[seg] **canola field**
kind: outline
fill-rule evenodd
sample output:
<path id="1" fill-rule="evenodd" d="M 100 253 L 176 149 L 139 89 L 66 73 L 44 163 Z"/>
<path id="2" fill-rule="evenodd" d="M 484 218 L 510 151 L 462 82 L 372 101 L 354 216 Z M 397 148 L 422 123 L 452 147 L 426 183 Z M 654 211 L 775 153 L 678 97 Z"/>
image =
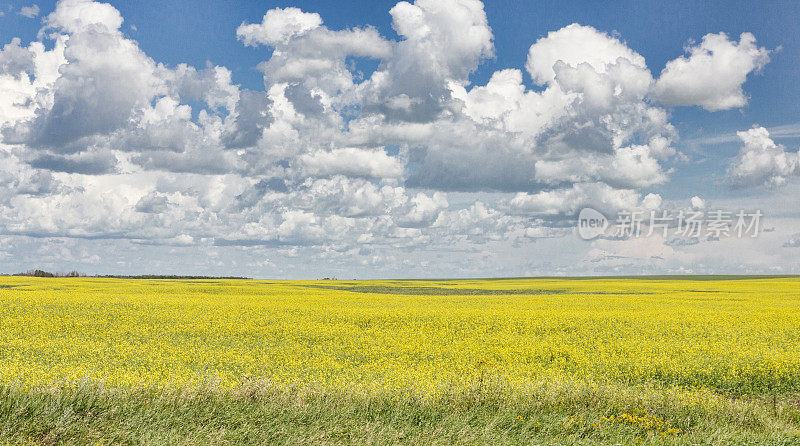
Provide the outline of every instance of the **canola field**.
<path id="1" fill-rule="evenodd" d="M 697 421 L 678 429 L 679 419 L 669 424 L 669 413 L 652 414 L 667 404 L 707 404 L 706 413 L 738 413 L 735 404 L 747 404 L 746 411 L 771 417 L 762 427 L 785 445 L 800 439 L 794 426 L 800 426 L 800 284 L 799 278 L 642 278 L 365 281 L 149 280 L 83 278 L 53 279 L 6 277 L 0 279 L 0 384 L 8 394 L 39 394 L 84 386 L 128 392 L 179 392 L 196 388 L 234 394 L 240 389 L 251 387 L 336 394 L 388 395 L 388 399 L 412 397 L 417 401 L 500 390 L 500 399 L 520 401 L 523 388 L 534 392 L 568 386 L 578 392 L 604 391 L 610 408 L 617 397 L 632 404 L 603 411 L 584 419 L 570 412 L 570 396 L 537 395 L 540 400 L 550 399 L 564 418 L 556 418 L 557 430 L 543 431 L 542 420 L 530 421 L 550 441 L 563 437 L 564 442 L 605 438 L 599 423 L 637 425 L 630 438 L 681 438 Z M 646 402 L 656 392 L 666 392 L 671 399 L 648 409 Z M 650 395 L 635 396 L 643 388 Z M 474 441 L 488 441 L 476 433 Z"/>

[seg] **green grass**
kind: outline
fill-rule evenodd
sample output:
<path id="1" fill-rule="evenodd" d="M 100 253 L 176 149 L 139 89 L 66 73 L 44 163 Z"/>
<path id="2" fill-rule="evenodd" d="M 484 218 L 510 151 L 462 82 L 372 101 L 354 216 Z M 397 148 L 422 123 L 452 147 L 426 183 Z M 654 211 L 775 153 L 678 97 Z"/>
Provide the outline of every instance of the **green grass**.
<path id="1" fill-rule="evenodd" d="M 790 396 L 781 396 L 773 407 L 772 401 L 732 399 L 708 392 L 694 405 L 680 391 L 647 387 L 607 386 L 602 388 L 576 383 L 542 383 L 526 389 L 507 388 L 501 385 L 485 385 L 456 393 L 443 392 L 435 397 L 414 395 L 337 393 L 252 384 L 232 392 L 219 391 L 211 386 L 198 390 L 113 390 L 93 384 L 62 386 L 49 390 L 22 390 L 9 387 L 0 388 L 0 437 L 13 444 L 415 444 L 646 444 L 710 444 L 787 445 L 800 444 L 796 429 L 800 424 L 800 409 Z M 642 421 L 626 421 L 623 414 L 638 414 Z M 649 429 L 645 427 L 648 420 L 663 423 Z M 680 435 L 673 435 L 668 429 L 680 429 Z"/>

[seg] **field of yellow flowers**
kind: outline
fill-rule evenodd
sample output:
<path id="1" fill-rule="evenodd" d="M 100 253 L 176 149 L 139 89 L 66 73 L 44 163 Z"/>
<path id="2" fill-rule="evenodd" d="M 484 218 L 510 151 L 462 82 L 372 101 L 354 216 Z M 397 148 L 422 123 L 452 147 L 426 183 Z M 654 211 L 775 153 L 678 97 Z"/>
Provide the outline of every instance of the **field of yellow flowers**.
<path id="1" fill-rule="evenodd" d="M 330 421 L 340 427 L 314 431 L 320 442 L 435 440 L 436 426 L 448 426 L 448 421 L 434 417 L 429 429 L 399 416 L 406 406 L 443 414 L 476 410 L 496 424 L 498 432 L 464 429 L 449 442 L 540 442 L 664 441 L 753 438 L 794 445 L 800 420 L 800 278 L 642 278 L 371 281 L 134 280 L 89 278 L 45 279 L 6 276 L 0 280 L 0 387 L 0 416 L 25 408 L 18 423 L 0 421 L 0 437 L 29 441 L 68 442 L 96 434 L 97 441 L 127 441 L 134 437 L 109 437 L 106 424 L 78 434 L 75 427 L 29 426 L 22 421 L 32 405 L 17 400 L 56 401 L 77 420 L 84 420 L 72 405 L 93 392 L 94 415 L 106 406 L 136 412 L 130 401 L 149 401 L 149 407 L 170 406 L 164 395 L 192 400 L 188 393 L 202 394 L 234 413 L 259 413 L 240 405 L 268 398 L 299 410 L 329 404 L 353 415 L 363 405 L 371 423 L 393 423 L 381 418 L 381 406 L 402 425 L 410 438 L 392 436 L 391 431 L 354 434 L 343 420 Z M 283 438 L 313 440 L 311 432 L 294 433 L 285 426 L 277 430 L 253 430 L 254 442 Z M 717 425 L 702 417 L 723 416 Z"/>

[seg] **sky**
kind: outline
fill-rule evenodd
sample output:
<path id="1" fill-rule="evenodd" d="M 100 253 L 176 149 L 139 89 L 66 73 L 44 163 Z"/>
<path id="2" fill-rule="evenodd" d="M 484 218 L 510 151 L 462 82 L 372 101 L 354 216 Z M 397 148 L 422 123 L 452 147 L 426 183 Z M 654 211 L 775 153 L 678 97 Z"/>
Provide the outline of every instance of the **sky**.
<path id="1" fill-rule="evenodd" d="M 793 2 L 757 2 L 553 1 L 529 2 L 461 0 L 373 1 L 177 1 L 97 2 L 88 0 L 32 1 L 0 1 L 0 272 L 12 273 L 36 268 L 92 274 L 159 274 L 232 275 L 262 278 L 398 278 L 650 274 L 800 274 L 800 89 L 795 82 L 800 68 L 800 5 Z M 580 231 L 581 211 L 589 207 L 605 219 L 604 230 L 589 237 Z M 735 230 L 747 218 L 749 233 Z M 699 226 L 684 225 L 691 215 Z"/>

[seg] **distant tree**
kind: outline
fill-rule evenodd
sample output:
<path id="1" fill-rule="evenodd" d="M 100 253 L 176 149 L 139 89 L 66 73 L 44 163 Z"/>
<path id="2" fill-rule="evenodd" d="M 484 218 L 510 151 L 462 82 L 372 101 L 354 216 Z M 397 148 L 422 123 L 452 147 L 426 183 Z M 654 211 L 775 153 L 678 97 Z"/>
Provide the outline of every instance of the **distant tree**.
<path id="1" fill-rule="evenodd" d="M 34 269 L 25 271 L 27 272 L 14 274 L 16 276 L 39 277 L 51 278 L 58 277 L 67 277 L 71 278 L 80 277 L 85 277 L 85 275 L 75 270 L 68 273 L 53 273 L 39 269 Z"/>
<path id="2" fill-rule="evenodd" d="M 51 277 L 49 278 L 55 277 L 55 274 L 41 270 L 37 269 L 30 274 L 28 275 L 32 275 L 34 277 Z"/>

